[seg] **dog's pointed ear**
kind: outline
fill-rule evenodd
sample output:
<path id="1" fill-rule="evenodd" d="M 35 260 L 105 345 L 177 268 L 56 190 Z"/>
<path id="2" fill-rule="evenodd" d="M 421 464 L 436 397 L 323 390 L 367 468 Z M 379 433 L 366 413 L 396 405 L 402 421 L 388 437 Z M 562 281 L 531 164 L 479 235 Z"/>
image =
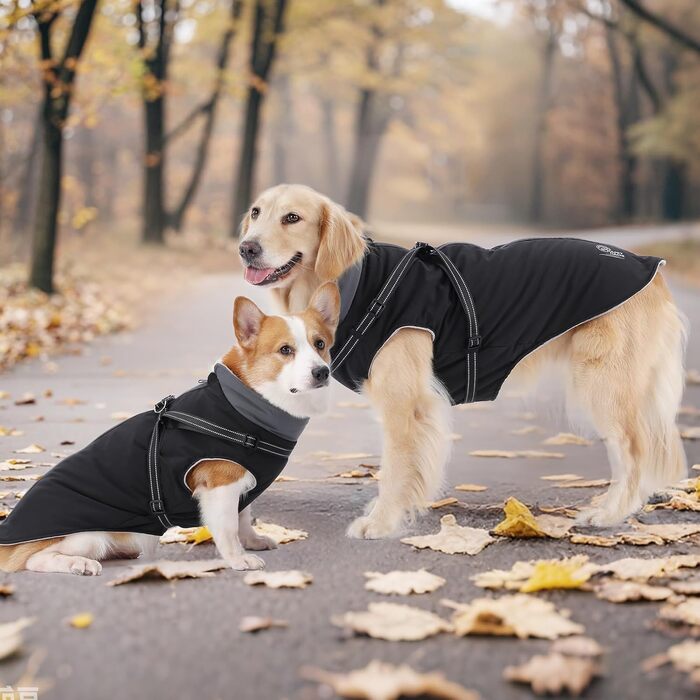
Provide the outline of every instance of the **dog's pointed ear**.
<path id="1" fill-rule="evenodd" d="M 255 303 L 246 297 L 236 297 L 234 304 L 233 322 L 235 334 L 241 347 L 245 348 L 249 348 L 253 346 L 259 334 L 265 314 L 261 311 Z"/>
<path id="2" fill-rule="evenodd" d="M 327 282 L 318 288 L 311 297 L 308 308 L 319 313 L 324 323 L 335 332 L 339 319 L 341 301 L 338 286 L 333 282 Z"/>
<path id="3" fill-rule="evenodd" d="M 362 235 L 364 223 L 360 218 L 348 212 L 341 206 L 330 201 L 323 204 L 319 223 L 319 246 L 316 258 L 315 269 L 316 275 L 324 282 L 337 280 L 344 271 L 360 260 L 365 250 L 365 242 Z"/>

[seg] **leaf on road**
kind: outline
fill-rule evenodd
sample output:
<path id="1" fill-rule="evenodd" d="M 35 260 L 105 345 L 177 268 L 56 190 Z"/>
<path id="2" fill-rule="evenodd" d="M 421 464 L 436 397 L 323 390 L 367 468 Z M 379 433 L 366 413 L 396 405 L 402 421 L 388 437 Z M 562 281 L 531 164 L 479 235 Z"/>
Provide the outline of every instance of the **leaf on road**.
<path id="1" fill-rule="evenodd" d="M 218 559 L 216 560 L 178 561 L 163 560 L 148 564 L 130 566 L 124 574 L 108 582 L 107 586 L 115 586 L 139 580 L 150 579 L 170 580 L 186 578 L 202 578 L 215 576 L 214 571 L 229 568 L 224 560 Z"/>
<path id="2" fill-rule="evenodd" d="M 366 459 L 372 457 L 373 455 L 369 453 L 358 452 L 354 453 L 325 453 L 320 457 L 321 461 L 336 461 L 357 460 Z"/>
<path id="3" fill-rule="evenodd" d="M 526 505 L 511 496 L 505 503 L 504 508 L 505 519 L 494 528 L 493 532 L 498 535 L 513 537 L 544 537 L 561 538 L 566 536 L 575 523 L 572 519 L 551 515 L 534 516 Z"/>
<path id="4" fill-rule="evenodd" d="M 460 685 L 449 681 L 440 672 L 420 673 L 406 665 L 396 666 L 373 659 L 365 668 L 355 670 L 346 674 L 329 672 L 319 669 L 306 667 L 301 670 L 302 677 L 329 686 L 339 697 L 363 700 L 397 700 L 408 697 L 427 697 L 445 700 L 478 700 L 479 696 Z"/>
<path id="5" fill-rule="evenodd" d="M 689 580 L 670 581 L 667 586 L 672 589 L 676 594 L 687 596 L 696 596 L 700 595 L 700 580 L 696 579 Z"/>
<path id="6" fill-rule="evenodd" d="M 590 578 L 591 574 L 583 563 L 570 561 L 543 561 L 537 562 L 531 575 L 520 588 L 521 593 L 530 593 L 543 590 L 558 589 L 578 589 Z"/>
<path id="7" fill-rule="evenodd" d="M 596 658 L 603 654 L 604 650 L 598 642 L 592 638 L 584 636 L 572 636 L 558 639 L 553 642 L 549 651 L 560 653 L 568 656 L 572 656 Z"/>
<path id="8" fill-rule="evenodd" d="M 477 635 L 515 636 L 522 639 L 532 637 L 547 639 L 555 639 L 560 636 L 581 634 L 585 631 L 583 626 L 568 619 L 568 611 L 557 611 L 553 603 L 525 594 L 514 594 L 494 599 L 486 598 L 477 598 L 466 604 L 457 603 L 447 600 L 442 603 L 455 610 L 452 621 L 457 636 Z"/>
<path id="9" fill-rule="evenodd" d="M 254 529 L 258 535 L 269 537 L 279 545 L 304 540 L 308 538 L 308 532 L 300 529 L 292 529 L 272 523 L 256 520 L 254 525 Z"/>
<path id="10" fill-rule="evenodd" d="M 690 440 L 696 440 L 700 439 L 700 426 L 695 426 L 691 427 L 687 426 L 682 426 L 680 429 L 680 434 L 683 439 Z"/>
<path id="11" fill-rule="evenodd" d="M 421 594 L 433 592 L 445 584 L 446 580 L 423 569 L 415 571 L 392 571 L 385 574 L 377 572 L 366 572 L 364 576 L 369 579 L 365 584 L 365 589 L 386 595 L 398 595 Z"/>
<path id="12" fill-rule="evenodd" d="M 362 479 L 366 478 L 373 479 L 379 478 L 376 470 L 364 467 L 338 473 L 333 475 L 333 478 L 345 478 Z"/>
<path id="13" fill-rule="evenodd" d="M 690 523 L 645 524 L 634 522 L 633 526 L 637 531 L 658 537 L 668 542 L 674 542 L 679 541 L 687 537 L 700 533 L 700 524 Z"/>
<path id="14" fill-rule="evenodd" d="M 648 584 L 632 581 L 620 581 L 610 580 L 602 583 L 595 587 L 595 594 L 597 598 L 615 603 L 622 603 L 632 601 L 656 601 L 665 600 L 675 594 L 672 589 L 660 586 L 653 586 Z"/>
<path id="15" fill-rule="evenodd" d="M 479 573 L 471 577 L 476 586 L 489 589 L 496 589 L 519 590 L 533 575 L 538 566 L 555 567 L 559 569 L 565 567 L 570 571 L 577 571 L 579 576 L 590 577 L 596 570 L 596 565 L 589 563 L 588 557 L 584 555 L 578 555 L 570 558 L 515 562 L 509 570 L 501 570 L 497 569 Z"/>
<path id="16" fill-rule="evenodd" d="M 14 594 L 15 590 L 15 586 L 8 584 L 0 584 L 0 597 L 8 597 Z"/>
<path id="17" fill-rule="evenodd" d="M 489 458 L 505 458 L 509 459 L 522 458 L 538 458 L 562 459 L 565 457 L 565 453 L 531 450 L 521 450 L 517 451 L 499 450 L 475 450 L 469 452 L 469 456 Z"/>
<path id="18" fill-rule="evenodd" d="M 566 432 L 562 432 L 543 441 L 543 444 L 548 445 L 576 445 L 589 446 L 593 444 L 592 441 L 575 434 Z"/>
<path id="19" fill-rule="evenodd" d="M 447 497 L 431 503 L 430 504 L 430 509 L 437 509 L 451 505 L 459 504 L 459 500 L 454 497 Z"/>
<path id="20" fill-rule="evenodd" d="M 70 618 L 69 623 L 73 627 L 79 629 L 83 629 L 91 626 L 94 620 L 94 616 L 88 612 L 77 614 Z"/>
<path id="21" fill-rule="evenodd" d="M 542 433 L 545 431 L 541 427 L 533 425 L 529 425 L 520 428 L 514 429 L 510 431 L 511 434 L 520 436 L 525 435 L 536 433 Z"/>
<path id="22" fill-rule="evenodd" d="M 676 604 L 670 604 L 663 606 L 659 612 L 659 618 L 671 622 L 694 626 L 700 626 L 700 598 L 691 598 Z"/>
<path id="23" fill-rule="evenodd" d="M 259 570 L 247 573 L 243 579 L 246 584 L 252 586 L 261 585 L 275 589 L 285 588 L 302 589 L 306 588 L 314 580 L 311 574 L 297 570 L 277 571 L 271 572 Z"/>
<path id="24" fill-rule="evenodd" d="M 10 657 L 17 652 L 21 648 L 23 641 L 23 630 L 34 623 L 35 618 L 31 618 L 23 617 L 11 622 L 0 624 L 0 660 Z"/>
<path id="25" fill-rule="evenodd" d="M 584 544 L 605 547 L 612 547 L 620 544 L 622 540 L 618 537 L 613 536 L 591 535 L 574 533 L 570 536 L 569 541 L 574 544 Z"/>
<path id="26" fill-rule="evenodd" d="M 242 618 L 239 627 L 239 631 L 252 633 L 273 628 L 286 628 L 289 624 L 287 620 L 277 619 L 270 617 L 265 617 L 247 616 Z"/>
<path id="27" fill-rule="evenodd" d="M 459 526 L 454 515 L 449 514 L 442 517 L 440 521 L 440 531 L 435 534 L 402 538 L 401 542 L 419 548 L 428 548 L 448 554 L 463 554 L 474 555 L 479 553 L 487 546 L 496 540 L 491 536 L 487 530 L 468 527 Z"/>
<path id="28" fill-rule="evenodd" d="M 333 624 L 350 629 L 355 632 L 367 635 L 374 638 L 392 641 L 417 641 L 433 636 L 442 632 L 452 632 L 452 626 L 442 618 L 429 611 L 407 605 L 383 603 L 370 603 L 367 611 L 348 612 L 332 619 Z"/>
<path id="29" fill-rule="evenodd" d="M 700 642 L 688 640 L 681 643 L 674 645 L 668 649 L 667 654 L 668 659 L 676 669 L 686 672 L 692 672 L 700 668 Z"/>
<path id="30" fill-rule="evenodd" d="M 564 690 L 575 696 L 580 695 L 590 684 L 594 678 L 602 674 L 599 664 L 594 659 L 567 656 L 556 652 L 551 652 L 546 655 L 536 655 L 526 662 L 518 666 L 509 666 L 505 668 L 503 675 L 508 681 L 529 684 L 537 695 L 551 694 L 561 694 Z"/>
<path id="31" fill-rule="evenodd" d="M 473 492 L 481 492 L 486 491 L 488 487 L 482 485 L 463 483 L 465 484 L 460 484 L 454 487 L 456 491 Z"/>
<path id="32" fill-rule="evenodd" d="M 682 568 L 696 568 L 700 563 L 700 555 L 675 555 L 670 557 L 645 559 L 633 558 L 625 558 L 597 566 L 596 573 L 609 573 L 621 580 L 633 580 L 644 582 L 652 578 L 670 575 Z"/>
<path id="33" fill-rule="evenodd" d="M 35 443 L 29 445 L 26 447 L 20 449 L 14 450 L 15 453 L 22 454 L 36 454 L 40 453 L 45 452 L 45 448 Z"/>
<path id="34" fill-rule="evenodd" d="M 578 480 L 556 484 L 555 488 L 587 488 L 604 487 L 610 485 L 610 480 L 606 479 L 596 479 L 594 480 Z"/>
<path id="35" fill-rule="evenodd" d="M 15 437 L 23 435 L 23 431 L 12 428 L 9 428 L 4 426 L 0 426 L 0 436 L 5 437 Z"/>
<path id="36" fill-rule="evenodd" d="M 546 475 L 540 477 L 540 479 L 550 481 L 556 481 L 560 482 L 567 481 L 572 481 L 581 480 L 582 478 L 580 475 L 571 473 L 566 473 L 562 474 L 558 474 Z"/>
<path id="37" fill-rule="evenodd" d="M 14 404 L 18 406 L 25 405 L 31 405 L 36 404 L 36 398 L 34 394 L 29 393 L 25 393 L 21 398 L 14 400 Z"/>
<path id="38" fill-rule="evenodd" d="M 37 474 L 33 475 L 7 475 L 0 475 L 0 481 L 15 482 L 24 481 L 22 482 L 31 481 L 38 481 L 42 476 Z"/>

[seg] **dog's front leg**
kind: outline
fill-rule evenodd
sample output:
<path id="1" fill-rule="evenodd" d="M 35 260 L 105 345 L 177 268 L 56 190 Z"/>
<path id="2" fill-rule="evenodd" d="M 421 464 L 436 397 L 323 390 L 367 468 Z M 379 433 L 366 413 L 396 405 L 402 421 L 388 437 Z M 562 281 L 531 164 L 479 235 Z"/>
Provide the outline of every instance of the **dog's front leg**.
<path id="1" fill-rule="evenodd" d="M 405 523 L 417 513 L 424 510 L 442 486 L 444 468 L 450 449 L 448 400 L 436 390 L 432 369 L 432 338 L 427 332 L 414 329 L 403 329 L 394 336 L 374 359 L 370 377 L 365 386 L 365 391 L 380 414 L 384 431 L 384 438 L 378 496 L 365 516 L 356 519 L 348 529 L 348 536 L 369 539 L 381 538 L 397 534 Z"/>
<path id="2" fill-rule="evenodd" d="M 238 508 L 241 495 L 248 489 L 247 479 L 243 478 L 228 484 L 211 488 L 198 488 L 195 494 L 199 500 L 203 524 L 208 527 L 211 532 L 217 547 L 221 555 L 233 569 L 238 570 L 264 569 L 264 561 L 256 555 L 246 552 L 239 539 L 239 527 Z"/>

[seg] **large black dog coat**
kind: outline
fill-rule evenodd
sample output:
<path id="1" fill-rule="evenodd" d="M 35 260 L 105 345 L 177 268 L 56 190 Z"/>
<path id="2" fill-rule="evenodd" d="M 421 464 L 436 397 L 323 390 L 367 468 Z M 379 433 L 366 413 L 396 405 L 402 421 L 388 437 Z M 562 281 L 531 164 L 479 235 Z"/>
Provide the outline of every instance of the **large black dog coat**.
<path id="1" fill-rule="evenodd" d="M 386 342 L 401 328 L 425 329 L 433 335 L 434 371 L 455 404 L 495 399 L 504 381 L 518 362 L 538 348 L 575 327 L 608 312 L 630 299 L 650 283 L 664 261 L 656 257 L 640 256 L 604 245 L 577 239 L 551 238 L 521 240 L 487 250 L 472 244 L 452 243 L 435 248 L 422 242 L 411 249 L 368 241 L 368 249 L 361 263 L 347 271 L 339 281 L 341 296 L 341 318 L 331 356 L 333 377 L 357 392 L 370 373 L 373 359 Z"/>
<path id="2" fill-rule="evenodd" d="M 187 472 L 204 459 L 230 460 L 244 466 L 256 479 L 255 487 L 241 498 L 239 510 L 247 506 L 270 485 L 283 469 L 308 420 L 296 418 L 274 406 L 244 384 L 224 365 L 218 363 L 207 380 L 176 398 L 171 396 L 156 404 L 155 410 L 136 415 L 108 431 L 83 449 L 61 461 L 31 488 L 0 527 L 0 546 L 89 531 L 133 532 L 160 535 L 171 525 L 190 527 L 201 524 L 197 504 L 186 484 Z"/>

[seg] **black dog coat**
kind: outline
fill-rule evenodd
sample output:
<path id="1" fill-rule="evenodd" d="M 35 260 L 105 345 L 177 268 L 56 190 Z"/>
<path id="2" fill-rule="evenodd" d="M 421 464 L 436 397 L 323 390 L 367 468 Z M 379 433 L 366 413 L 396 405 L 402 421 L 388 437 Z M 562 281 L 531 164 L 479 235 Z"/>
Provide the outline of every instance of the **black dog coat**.
<path id="1" fill-rule="evenodd" d="M 640 256 L 592 242 L 567 238 L 527 239 L 488 249 L 469 244 L 453 243 L 434 248 L 421 242 L 411 249 L 368 241 L 368 249 L 361 263 L 347 271 L 340 280 L 341 319 L 332 353 L 332 376 L 356 392 L 369 376 L 374 356 L 400 328 L 426 329 L 433 335 L 434 371 L 455 404 L 496 399 L 502 385 L 516 364 L 530 353 L 573 328 L 606 313 L 624 303 L 648 285 L 664 261 L 656 257 Z"/>
<path id="2" fill-rule="evenodd" d="M 177 398 L 169 397 L 158 403 L 155 410 L 139 414 L 111 429 L 83 449 L 61 461 L 31 488 L 0 527 L 0 546 L 89 531 L 133 532 L 160 535 L 171 525 L 190 527 L 201 524 L 197 504 L 185 482 L 188 471 L 205 458 L 228 460 L 241 464 L 256 478 L 255 487 L 241 498 L 239 510 L 247 506 L 270 485 L 283 469 L 293 448 L 307 421 L 292 416 L 271 404 L 245 385 L 224 365 L 218 363 L 207 380 Z"/>

